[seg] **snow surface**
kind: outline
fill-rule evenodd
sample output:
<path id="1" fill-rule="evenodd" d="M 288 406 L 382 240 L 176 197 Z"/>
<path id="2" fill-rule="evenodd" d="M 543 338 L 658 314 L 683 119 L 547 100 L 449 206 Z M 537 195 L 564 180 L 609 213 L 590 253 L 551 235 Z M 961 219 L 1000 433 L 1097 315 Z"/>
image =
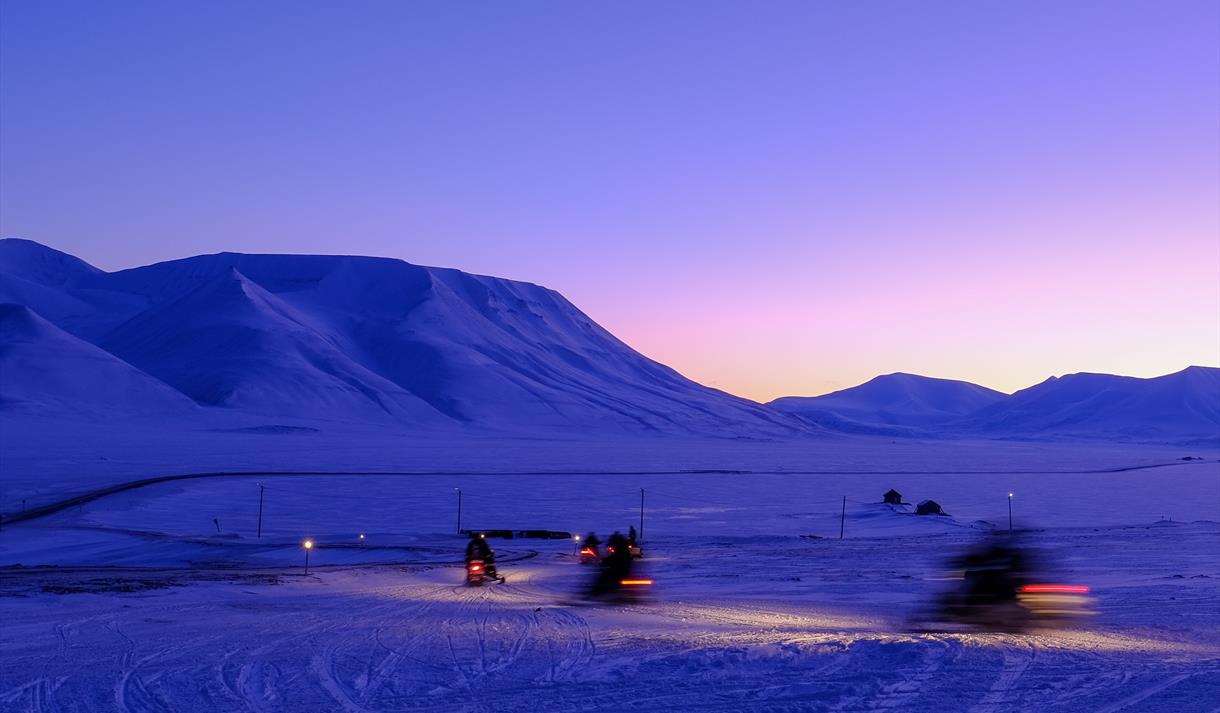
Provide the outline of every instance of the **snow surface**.
<path id="1" fill-rule="evenodd" d="M 1220 689 L 1219 465 L 1213 460 L 1110 473 L 881 474 L 597 473 L 219 477 L 150 485 L 7 528 L 0 535 L 0 591 L 7 620 L 0 641 L 0 699 L 6 710 L 523 710 L 676 710 L 1211 711 Z M 943 561 L 994 528 L 1005 529 L 1007 489 L 1015 489 L 1017 526 L 1030 528 L 1023 539 L 1042 550 L 1053 579 L 1093 586 L 1097 616 L 1068 628 L 1018 634 L 920 631 L 919 612 L 948 583 Z M 639 522 L 639 488 L 645 488 L 645 572 L 658 583 L 649 603 L 590 607 L 575 595 L 591 574 L 577 563 L 569 541 L 494 540 L 506 584 L 473 590 L 462 587 L 455 487 L 462 488 L 464 526 L 611 531 Z M 920 517 L 877 502 L 890 486 L 912 500 L 930 495 L 945 504 L 952 517 Z M 1049 448 L 1042 462 L 1106 469 L 1114 463 L 1099 451 Z M 263 536 L 256 538 L 259 481 L 266 485 Z M 923 452 L 925 468 L 944 467 L 949 450 Z M 302 538 L 314 538 L 310 575 L 304 576 Z M 849 496 L 844 540 L 837 539 L 842 495 Z M 344 461 L 351 455 L 319 451 L 314 456 Z M 863 454 L 843 445 L 840 462 Z M 79 464 L 63 462 L 53 468 L 75 472 Z"/>

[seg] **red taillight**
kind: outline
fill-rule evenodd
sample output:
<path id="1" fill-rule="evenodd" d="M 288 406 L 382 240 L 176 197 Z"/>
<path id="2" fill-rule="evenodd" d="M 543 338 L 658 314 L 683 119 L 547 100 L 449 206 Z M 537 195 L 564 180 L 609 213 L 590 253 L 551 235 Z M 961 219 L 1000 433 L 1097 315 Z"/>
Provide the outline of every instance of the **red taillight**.
<path id="1" fill-rule="evenodd" d="M 615 552 L 615 548 L 613 547 L 607 547 L 607 550 L 608 554 L 612 554 Z"/>
<path id="2" fill-rule="evenodd" d="M 595 552 L 590 548 L 583 548 L 580 552 L 581 555 L 595 556 Z"/>
<path id="3" fill-rule="evenodd" d="M 1040 584 L 1034 584 L 1032 585 L 1025 585 L 1020 588 L 1020 593 L 1061 593 L 1084 594 L 1090 592 L 1090 587 L 1085 585 L 1062 585 Z"/>
<path id="4" fill-rule="evenodd" d="M 482 570 L 482 565 L 478 564 L 471 564 L 469 567 L 469 571 L 474 572 L 478 572 Z"/>
<path id="5" fill-rule="evenodd" d="M 621 586 L 649 586 L 653 584 L 653 580 L 649 579 L 628 579 L 620 581 Z"/>

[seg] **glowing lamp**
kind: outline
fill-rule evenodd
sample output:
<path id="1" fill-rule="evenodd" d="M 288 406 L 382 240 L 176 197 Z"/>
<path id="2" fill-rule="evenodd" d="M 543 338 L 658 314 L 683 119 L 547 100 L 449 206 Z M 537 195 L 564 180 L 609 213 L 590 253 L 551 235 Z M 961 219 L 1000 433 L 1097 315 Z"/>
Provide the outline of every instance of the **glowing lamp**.
<path id="1" fill-rule="evenodd" d="M 307 550 L 312 549 L 314 544 L 311 540 L 308 539 L 303 542 L 303 547 Z"/>

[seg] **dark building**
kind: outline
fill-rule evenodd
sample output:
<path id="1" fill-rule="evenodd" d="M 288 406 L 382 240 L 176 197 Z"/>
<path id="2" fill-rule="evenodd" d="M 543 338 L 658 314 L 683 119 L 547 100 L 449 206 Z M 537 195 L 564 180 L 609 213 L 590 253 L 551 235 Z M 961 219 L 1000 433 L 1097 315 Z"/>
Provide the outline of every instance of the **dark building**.
<path id="1" fill-rule="evenodd" d="M 918 503 L 916 509 L 916 515 L 946 515 L 941 506 L 937 502 L 930 500 L 924 500 Z"/>
<path id="2" fill-rule="evenodd" d="M 901 504 L 902 502 L 900 493 L 893 489 L 891 489 L 883 495 L 883 503 L 888 504 Z"/>

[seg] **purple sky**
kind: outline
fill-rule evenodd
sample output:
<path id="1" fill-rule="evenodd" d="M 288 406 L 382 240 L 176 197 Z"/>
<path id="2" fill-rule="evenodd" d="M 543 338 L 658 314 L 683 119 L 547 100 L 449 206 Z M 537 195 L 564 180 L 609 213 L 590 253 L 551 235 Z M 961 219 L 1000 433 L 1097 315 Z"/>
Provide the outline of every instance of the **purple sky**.
<path id="1" fill-rule="evenodd" d="M 1220 365 L 1220 4 L 1213 2 L 873 2 L 451 3 L 5 2 L 0 10 L 0 235 L 38 240 L 110 269 L 220 250 L 372 254 L 537 282 L 557 289 L 630 345 L 698 380 L 752 398 L 821 393 L 897 370 L 971 380 L 1006 391 L 1055 374 L 1086 370 L 1151 376 L 1195 364 Z"/>

